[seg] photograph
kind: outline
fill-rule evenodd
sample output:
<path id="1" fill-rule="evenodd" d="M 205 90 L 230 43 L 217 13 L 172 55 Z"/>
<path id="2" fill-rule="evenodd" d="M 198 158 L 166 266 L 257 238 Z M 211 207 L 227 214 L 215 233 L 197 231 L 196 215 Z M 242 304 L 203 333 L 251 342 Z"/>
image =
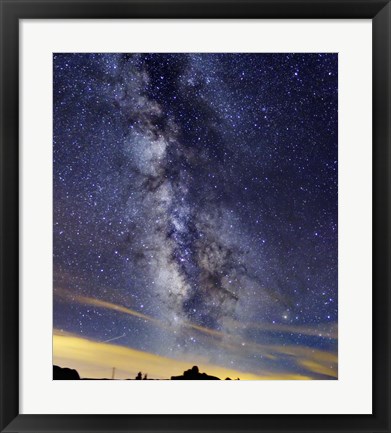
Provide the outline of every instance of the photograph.
<path id="1" fill-rule="evenodd" d="M 53 380 L 338 380 L 338 52 L 192 53 L 130 53 L 56 52 L 52 54 L 53 83 Z"/>
<path id="2" fill-rule="evenodd" d="M 390 433 L 390 273 L 391 0 L 239 1 L 96 0 L 20 1 L 0 0 L 0 103 L 0 212 L 0 335 L 0 433 L 90 432 L 171 433 L 298 433 Z"/>

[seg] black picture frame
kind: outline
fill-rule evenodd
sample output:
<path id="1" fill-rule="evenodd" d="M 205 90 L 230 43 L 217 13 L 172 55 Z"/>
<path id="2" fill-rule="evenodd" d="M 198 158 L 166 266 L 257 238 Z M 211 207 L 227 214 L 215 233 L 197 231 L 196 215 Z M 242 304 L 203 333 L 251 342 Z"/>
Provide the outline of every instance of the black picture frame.
<path id="1" fill-rule="evenodd" d="M 1 300 L 1 322 L 0 431 L 5 432 L 245 432 L 390 432 L 390 293 L 390 234 L 389 230 L 390 202 L 390 102 L 391 98 L 390 75 L 390 36 L 391 8 L 390 1 L 380 0 L 182 0 L 51 0 L 0 0 L 1 12 L 1 154 L 1 243 L 0 256 Z M 373 274 L 373 415 L 27 415 L 19 414 L 19 168 L 18 131 L 19 91 L 19 19 L 85 19 L 89 18 L 101 19 L 130 18 L 249 18 L 309 19 L 313 18 L 332 19 L 371 19 L 373 26 Z"/>

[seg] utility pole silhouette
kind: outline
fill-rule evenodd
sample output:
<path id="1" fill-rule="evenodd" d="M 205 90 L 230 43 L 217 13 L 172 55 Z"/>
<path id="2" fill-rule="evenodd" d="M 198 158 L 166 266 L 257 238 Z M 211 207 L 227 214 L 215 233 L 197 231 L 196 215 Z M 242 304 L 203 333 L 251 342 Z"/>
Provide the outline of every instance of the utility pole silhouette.
<path id="1" fill-rule="evenodd" d="M 112 373 L 112 379 L 111 377 L 112 381 L 115 377 L 115 372 L 116 368 L 114 367 L 113 366 Z"/>

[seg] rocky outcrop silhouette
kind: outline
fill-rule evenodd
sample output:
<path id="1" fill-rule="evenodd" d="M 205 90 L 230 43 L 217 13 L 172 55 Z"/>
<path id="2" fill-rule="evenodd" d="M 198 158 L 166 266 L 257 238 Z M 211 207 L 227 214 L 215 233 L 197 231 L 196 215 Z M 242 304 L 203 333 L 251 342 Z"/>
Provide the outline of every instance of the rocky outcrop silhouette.
<path id="1" fill-rule="evenodd" d="M 54 364 L 53 369 L 53 380 L 80 380 L 80 377 L 78 372 L 74 369 L 66 368 L 62 368 Z"/>
<path id="2" fill-rule="evenodd" d="M 216 376 L 212 376 L 205 373 L 200 373 L 198 366 L 193 366 L 191 369 L 184 371 L 183 375 L 179 376 L 171 376 L 171 380 L 222 380 Z M 81 379 L 77 370 L 68 368 L 63 368 L 57 365 L 53 365 L 53 380 L 79 380 Z M 140 371 L 135 379 L 126 379 L 129 380 L 169 380 L 167 379 L 149 379 L 145 373 L 143 378 Z M 111 380 L 106 378 L 99 379 L 95 378 L 83 378 L 83 380 Z M 231 380 L 228 376 L 225 380 Z"/>
<path id="3" fill-rule="evenodd" d="M 199 368 L 197 366 L 193 366 L 192 369 L 187 370 L 180 376 L 171 376 L 171 380 L 220 380 L 220 378 L 213 376 L 208 375 L 205 373 L 201 373 L 199 372 Z"/>

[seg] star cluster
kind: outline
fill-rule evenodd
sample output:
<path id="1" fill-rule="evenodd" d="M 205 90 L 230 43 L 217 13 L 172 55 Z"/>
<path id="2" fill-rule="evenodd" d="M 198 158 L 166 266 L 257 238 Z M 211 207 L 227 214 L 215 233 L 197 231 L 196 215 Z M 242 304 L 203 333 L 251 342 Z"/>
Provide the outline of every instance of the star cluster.
<path id="1" fill-rule="evenodd" d="M 177 360 L 204 361 L 211 364 L 261 375 L 292 374 L 327 379 L 336 377 L 337 350 L 338 88 L 338 54 L 212 54 L 53 54 L 54 134 L 53 138 L 54 188 L 54 328 L 98 342 L 115 344 Z"/>

